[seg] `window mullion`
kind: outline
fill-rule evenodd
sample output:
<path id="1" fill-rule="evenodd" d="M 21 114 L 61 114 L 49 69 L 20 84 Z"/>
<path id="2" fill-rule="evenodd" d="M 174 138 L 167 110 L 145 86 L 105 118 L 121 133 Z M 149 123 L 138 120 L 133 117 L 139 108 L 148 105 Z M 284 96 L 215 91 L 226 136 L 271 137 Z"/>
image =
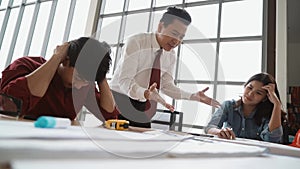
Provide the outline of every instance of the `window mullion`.
<path id="1" fill-rule="evenodd" d="M 30 48 L 34 32 L 36 23 L 37 21 L 38 16 L 41 3 L 41 2 L 42 1 L 38 0 L 35 3 L 35 7 L 34 12 L 32 18 L 31 25 L 29 31 L 27 38 L 28 36 L 28 38 L 26 42 L 24 53 L 23 55 L 26 56 L 28 55 Z"/>
<path id="2" fill-rule="evenodd" d="M 98 18 L 97 28 L 95 36 L 96 39 L 100 39 L 101 29 L 102 27 L 103 17 L 100 15 L 104 14 L 105 7 L 106 3 L 106 0 L 102 0 L 101 7 L 100 5 L 100 10 Z"/>
<path id="3" fill-rule="evenodd" d="M 23 15 L 24 13 L 26 0 L 22 0 L 20 7 L 20 9 L 17 20 L 14 31 L 13 36 L 10 47 L 6 62 L 6 67 L 10 64 L 12 59 L 16 43 L 18 35 L 20 30 L 20 26 L 22 21 Z"/>
<path id="4" fill-rule="evenodd" d="M 217 34 L 216 51 L 216 55 L 215 68 L 213 84 L 213 98 L 215 99 L 217 96 L 217 87 L 219 64 L 219 56 L 220 48 L 221 36 L 220 38 L 221 30 L 221 26 L 222 10 L 222 1 L 219 1 L 219 5 L 218 22 Z M 212 108 L 212 112 L 214 112 L 215 108 L 213 106 Z"/>
<path id="5" fill-rule="evenodd" d="M 130 0 L 125 0 L 124 3 L 124 5 L 122 15 L 121 22 L 120 26 L 118 39 L 116 52 L 115 61 L 114 65 L 115 65 L 116 65 L 121 55 L 122 49 L 121 50 L 121 45 L 119 44 L 123 43 L 125 30 L 127 18 L 127 14 L 126 11 L 128 11 L 129 1 Z M 116 67 L 117 66 L 114 66 L 113 73 L 115 71 Z"/>
<path id="6" fill-rule="evenodd" d="M 41 52 L 41 56 L 45 56 L 46 54 L 47 49 L 49 41 L 50 36 L 53 23 L 56 10 L 57 4 L 57 0 L 53 0 L 52 3 L 51 9 L 50 10 L 50 14 L 48 20 L 48 22 L 46 30 L 43 44 Z"/>
<path id="7" fill-rule="evenodd" d="M 66 25 L 63 39 L 63 42 L 65 42 L 69 40 L 69 37 L 72 23 L 75 10 L 76 2 L 76 0 L 71 0 L 70 7 L 69 6 L 69 11 Z"/>
<path id="8" fill-rule="evenodd" d="M 10 0 L 6 9 L 6 11 L 3 22 L 1 29 L 0 36 L 0 51 L 2 46 L 2 45 L 6 30 L 7 26 L 11 11 L 11 7 L 13 2 L 13 0 Z"/>

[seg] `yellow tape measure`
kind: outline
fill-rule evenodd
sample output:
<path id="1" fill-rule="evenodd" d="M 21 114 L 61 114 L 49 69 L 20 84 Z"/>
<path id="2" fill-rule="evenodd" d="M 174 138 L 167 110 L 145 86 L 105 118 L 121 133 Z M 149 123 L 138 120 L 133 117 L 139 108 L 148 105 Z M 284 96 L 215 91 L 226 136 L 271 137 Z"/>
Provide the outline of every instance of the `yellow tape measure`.
<path id="1" fill-rule="evenodd" d="M 129 127 L 129 121 L 125 120 L 112 119 L 110 120 L 105 121 L 105 127 L 109 129 L 120 130 L 127 130 Z"/>

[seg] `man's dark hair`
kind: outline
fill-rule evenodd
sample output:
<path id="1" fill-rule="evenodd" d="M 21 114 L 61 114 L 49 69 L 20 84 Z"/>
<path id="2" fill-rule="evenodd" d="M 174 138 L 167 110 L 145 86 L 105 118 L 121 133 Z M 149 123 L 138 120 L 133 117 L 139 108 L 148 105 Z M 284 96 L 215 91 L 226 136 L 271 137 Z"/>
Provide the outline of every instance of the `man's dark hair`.
<path id="1" fill-rule="evenodd" d="M 98 40 L 88 37 L 82 37 L 80 38 L 69 42 L 69 47 L 68 54 L 70 61 L 70 65 L 68 66 L 74 67 L 82 78 L 89 81 L 96 81 L 100 82 L 105 78 L 107 73 L 108 73 L 111 63 L 111 59 L 110 55 L 111 51 L 110 46 L 105 42 L 99 42 Z"/>
<path id="2" fill-rule="evenodd" d="M 164 23 L 164 26 L 167 26 L 172 23 L 174 19 L 177 19 L 184 23 L 185 25 L 189 25 L 191 22 L 191 17 L 187 11 L 185 9 L 174 6 L 170 7 L 168 7 L 166 12 L 163 15 L 160 21 Z"/>

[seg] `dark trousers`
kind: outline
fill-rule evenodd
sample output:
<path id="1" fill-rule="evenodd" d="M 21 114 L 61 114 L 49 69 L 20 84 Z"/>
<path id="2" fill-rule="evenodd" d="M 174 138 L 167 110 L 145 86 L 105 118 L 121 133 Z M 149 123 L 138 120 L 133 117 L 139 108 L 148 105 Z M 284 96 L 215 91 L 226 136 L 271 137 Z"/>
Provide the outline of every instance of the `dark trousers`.
<path id="1" fill-rule="evenodd" d="M 130 122 L 130 126 L 140 127 L 147 128 L 151 128 L 150 118 L 145 114 L 145 111 L 147 106 L 147 102 L 142 102 L 132 99 L 125 95 L 114 91 L 112 89 L 112 93 L 113 95 L 118 108 L 119 109 L 121 113 L 118 118 L 121 119 L 127 120 Z"/>

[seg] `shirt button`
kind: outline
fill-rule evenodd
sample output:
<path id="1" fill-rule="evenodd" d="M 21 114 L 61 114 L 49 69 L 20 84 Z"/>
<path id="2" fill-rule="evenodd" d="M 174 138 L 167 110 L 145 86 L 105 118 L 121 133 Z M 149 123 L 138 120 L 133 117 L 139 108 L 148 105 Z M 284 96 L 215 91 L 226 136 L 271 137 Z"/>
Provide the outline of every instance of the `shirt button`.
<path id="1" fill-rule="evenodd" d="M 259 135 L 259 133 L 255 133 L 258 135 Z"/>
<path id="2" fill-rule="evenodd" d="M 242 128 L 243 131 L 246 129 Z"/>

